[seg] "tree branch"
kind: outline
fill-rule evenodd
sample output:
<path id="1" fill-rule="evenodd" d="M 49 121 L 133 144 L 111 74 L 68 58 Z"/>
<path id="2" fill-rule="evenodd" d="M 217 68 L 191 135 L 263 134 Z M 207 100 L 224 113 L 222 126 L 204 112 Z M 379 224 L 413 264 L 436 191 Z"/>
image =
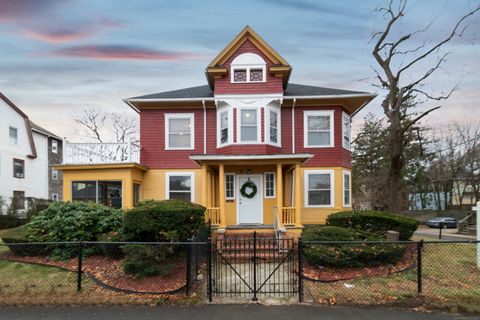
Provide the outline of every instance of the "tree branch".
<path id="1" fill-rule="evenodd" d="M 406 132 L 409 128 L 420 120 L 424 117 L 428 115 L 430 113 L 440 108 L 441 108 L 441 106 L 437 106 L 424 112 L 419 116 L 410 121 L 405 127 L 404 126 L 403 132 Z"/>

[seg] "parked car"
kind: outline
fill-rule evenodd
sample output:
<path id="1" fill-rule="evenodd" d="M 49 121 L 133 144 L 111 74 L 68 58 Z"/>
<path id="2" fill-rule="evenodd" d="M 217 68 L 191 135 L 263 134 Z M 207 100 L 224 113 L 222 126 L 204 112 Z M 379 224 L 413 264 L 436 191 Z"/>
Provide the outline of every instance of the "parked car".
<path id="1" fill-rule="evenodd" d="M 457 219 L 450 217 L 438 217 L 428 220 L 426 223 L 426 225 L 432 228 L 457 228 L 458 224 L 458 223 Z"/>

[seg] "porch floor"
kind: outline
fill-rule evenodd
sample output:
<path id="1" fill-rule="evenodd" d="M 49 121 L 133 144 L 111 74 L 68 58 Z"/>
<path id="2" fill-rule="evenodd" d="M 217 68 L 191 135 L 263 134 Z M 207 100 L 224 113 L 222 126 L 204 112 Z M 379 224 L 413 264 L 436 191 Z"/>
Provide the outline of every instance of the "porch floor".
<path id="1" fill-rule="evenodd" d="M 225 228 L 228 229 L 237 230 L 248 229 L 273 229 L 275 225 L 271 224 L 240 224 L 238 225 L 230 225 Z"/>

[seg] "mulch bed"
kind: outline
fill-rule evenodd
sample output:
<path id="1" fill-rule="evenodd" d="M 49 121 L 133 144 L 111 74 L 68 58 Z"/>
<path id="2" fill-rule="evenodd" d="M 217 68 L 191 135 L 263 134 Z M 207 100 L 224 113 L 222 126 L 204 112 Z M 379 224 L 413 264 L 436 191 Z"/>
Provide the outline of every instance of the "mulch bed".
<path id="1" fill-rule="evenodd" d="M 320 282 L 333 282 L 345 280 L 349 280 L 359 278 L 389 275 L 410 269 L 416 265 L 416 245 L 409 245 L 404 256 L 394 265 L 373 267 L 355 268 L 340 268 L 322 267 L 322 268 L 312 265 L 305 261 L 303 268 L 303 274 L 305 279 Z"/>
<path id="2" fill-rule="evenodd" d="M 141 279 L 137 279 L 133 276 L 124 273 L 122 267 L 123 260 L 119 260 L 101 256 L 92 256 L 83 259 L 82 270 L 93 278 L 95 282 L 104 288 L 127 293 L 152 293 L 156 294 L 169 293 L 174 293 L 185 287 L 186 283 L 186 268 L 185 259 L 173 258 L 169 263 L 174 264 L 174 267 L 169 275 L 161 275 L 146 277 Z M 78 259 L 73 259 L 66 261 L 54 261 L 44 257 L 32 257 L 18 256 L 10 252 L 6 252 L 0 255 L 0 260 L 8 260 L 17 262 L 28 263 L 57 267 L 76 272 L 78 268 Z"/>

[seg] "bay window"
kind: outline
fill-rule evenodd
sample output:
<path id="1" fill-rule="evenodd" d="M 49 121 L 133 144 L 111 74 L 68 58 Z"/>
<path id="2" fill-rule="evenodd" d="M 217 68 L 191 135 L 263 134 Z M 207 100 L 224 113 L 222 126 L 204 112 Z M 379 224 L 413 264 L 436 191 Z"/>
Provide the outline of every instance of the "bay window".
<path id="1" fill-rule="evenodd" d="M 260 140 L 258 114 L 259 109 L 238 109 L 240 113 L 239 118 L 239 126 L 240 128 L 239 133 L 239 137 L 238 141 L 242 143 L 248 142 L 252 143 L 256 143 Z"/>
<path id="2" fill-rule="evenodd" d="M 346 207 L 350 207 L 351 205 L 351 175 L 349 171 L 343 171 L 343 206 Z"/>
<path id="3" fill-rule="evenodd" d="M 174 199 L 192 202 L 194 202 L 194 173 L 188 172 L 180 172 L 176 173 L 166 173 L 166 199 Z"/>
<path id="4" fill-rule="evenodd" d="M 350 140 L 351 132 L 351 121 L 350 117 L 346 112 L 342 113 L 342 140 L 343 148 L 350 150 L 351 144 Z"/>
<path id="5" fill-rule="evenodd" d="M 266 122 L 265 126 L 266 130 L 266 135 L 265 135 L 268 142 L 269 143 L 277 145 L 281 144 L 280 143 L 280 129 L 279 131 L 280 123 L 280 110 L 279 110 L 275 108 L 269 107 L 265 109 L 267 113 L 266 118 Z"/>
<path id="6" fill-rule="evenodd" d="M 194 149 L 194 113 L 179 113 L 177 114 L 165 114 L 165 146 L 167 150 L 189 150 Z"/>
<path id="7" fill-rule="evenodd" d="M 334 147 L 334 132 L 333 134 L 334 126 L 334 111 L 304 111 L 304 147 Z"/>
<path id="8" fill-rule="evenodd" d="M 334 174 L 333 170 L 306 170 L 304 179 L 305 183 L 305 207 L 334 207 L 334 196 L 333 192 L 334 188 Z"/>
<path id="9" fill-rule="evenodd" d="M 232 108 L 228 107 L 223 107 L 218 109 L 217 116 L 217 148 L 222 146 L 227 145 L 233 142 L 233 123 Z"/>

